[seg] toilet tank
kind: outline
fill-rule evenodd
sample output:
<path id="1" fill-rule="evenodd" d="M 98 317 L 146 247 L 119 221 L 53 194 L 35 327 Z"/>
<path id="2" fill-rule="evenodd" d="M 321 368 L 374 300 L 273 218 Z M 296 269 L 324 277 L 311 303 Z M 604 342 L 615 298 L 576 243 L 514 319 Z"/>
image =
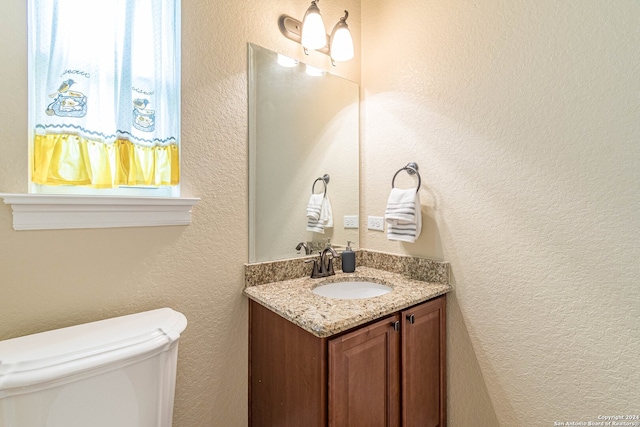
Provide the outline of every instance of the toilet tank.
<path id="1" fill-rule="evenodd" d="M 0 427 L 169 427 L 172 423 L 178 340 L 187 323 L 185 316 L 169 307 L 65 328 L 22 337 L 0 341 Z"/>

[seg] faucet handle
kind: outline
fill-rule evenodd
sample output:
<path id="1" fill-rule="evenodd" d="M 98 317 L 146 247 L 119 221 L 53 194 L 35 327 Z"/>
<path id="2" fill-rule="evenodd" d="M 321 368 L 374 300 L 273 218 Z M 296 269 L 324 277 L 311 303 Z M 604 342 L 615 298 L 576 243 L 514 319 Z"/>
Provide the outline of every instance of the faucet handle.
<path id="1" fill-rule="evenodd" d="M 327 273 L 326 273 L 328 276 L 335 275 L 334 267 L 333 266 L 333 258 L 328 258 L 327 261 L 328 264 L 327 269 Z"/>
<path id="2" fill-rule="evenodd" d="M 305 260 L 304 263 L 309 263 L 313 262 L 313 266 L 311 274 L 311 278 L 316 278 L 321 277 L 318 266 L 318 263 L 316 259 L 307 259 L 309 260 Z"/>

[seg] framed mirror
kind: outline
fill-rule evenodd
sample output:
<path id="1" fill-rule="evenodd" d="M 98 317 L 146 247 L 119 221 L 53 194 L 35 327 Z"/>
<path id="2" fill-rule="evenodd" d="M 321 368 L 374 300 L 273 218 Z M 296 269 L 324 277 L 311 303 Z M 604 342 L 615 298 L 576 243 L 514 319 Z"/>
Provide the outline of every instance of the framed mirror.
<path id="1" fill-rule="evenodd" d="M 315 249 L 322 248 L 328 243 L 340 250 L 351 240 L 357 248 L 359 229 L 351 228 L 352 217 L 359 215 L 359 86 L 355 83 L 283 56 L 254 44 L 249 44 L 249 229 L 249 262 L 259 262 L 305 256 L 305 248 L 295 250 L 300 241 Z M 325 189 L 334 226 L 321 226 L 323 233 L 309 231 L 307 212 L 312 192 L 324 194 L 324 183 L 322 179 L 326 174 L 329 178 Z M 345 228 L 345 215 L 348 221 Z"/>

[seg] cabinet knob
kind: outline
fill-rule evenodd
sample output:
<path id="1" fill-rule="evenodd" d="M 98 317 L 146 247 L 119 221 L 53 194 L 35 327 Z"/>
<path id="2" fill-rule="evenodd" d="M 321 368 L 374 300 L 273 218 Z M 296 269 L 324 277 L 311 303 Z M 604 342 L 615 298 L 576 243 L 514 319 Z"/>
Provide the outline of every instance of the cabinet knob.
<path id="1" fill-rule="evenodd" d="M 391 325 L 392 326 L 394 331 L 400 331 L 400 322 L 398 321 L 394 321 L 396 322 L 392 322 Z"/>
<path id="2" fill-rule="evenodd" d="M 408 315 L 407 314 L 406 319 L 411 323 L 409 324 L 414 324 L 415 322 L 415 316 L 412 314 Z"/>

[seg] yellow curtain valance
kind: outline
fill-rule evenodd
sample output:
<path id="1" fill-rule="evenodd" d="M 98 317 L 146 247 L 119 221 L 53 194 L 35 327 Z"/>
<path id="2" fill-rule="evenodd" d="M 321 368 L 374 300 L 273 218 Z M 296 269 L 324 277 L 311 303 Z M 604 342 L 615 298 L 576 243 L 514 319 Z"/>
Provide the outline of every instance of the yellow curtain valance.
<path id="1" fill-rule="evenodd" d="M 131 186 L 138 185 L 158 186 L 165 185 L 177 185 L 179 181 L 179 150 L 176 144 L 149 147 L 139 146 L 126 139 L 118 139 L 112 145 L 97 140 L 93 140 L 70 134 L 46 134 L 34 136 L 34 160 L 32 172 L 32 181 L 37 184 L 56 186 L 61 185 L 86 186 L 96 188 L 111 188 L 123 185 Z"/>

